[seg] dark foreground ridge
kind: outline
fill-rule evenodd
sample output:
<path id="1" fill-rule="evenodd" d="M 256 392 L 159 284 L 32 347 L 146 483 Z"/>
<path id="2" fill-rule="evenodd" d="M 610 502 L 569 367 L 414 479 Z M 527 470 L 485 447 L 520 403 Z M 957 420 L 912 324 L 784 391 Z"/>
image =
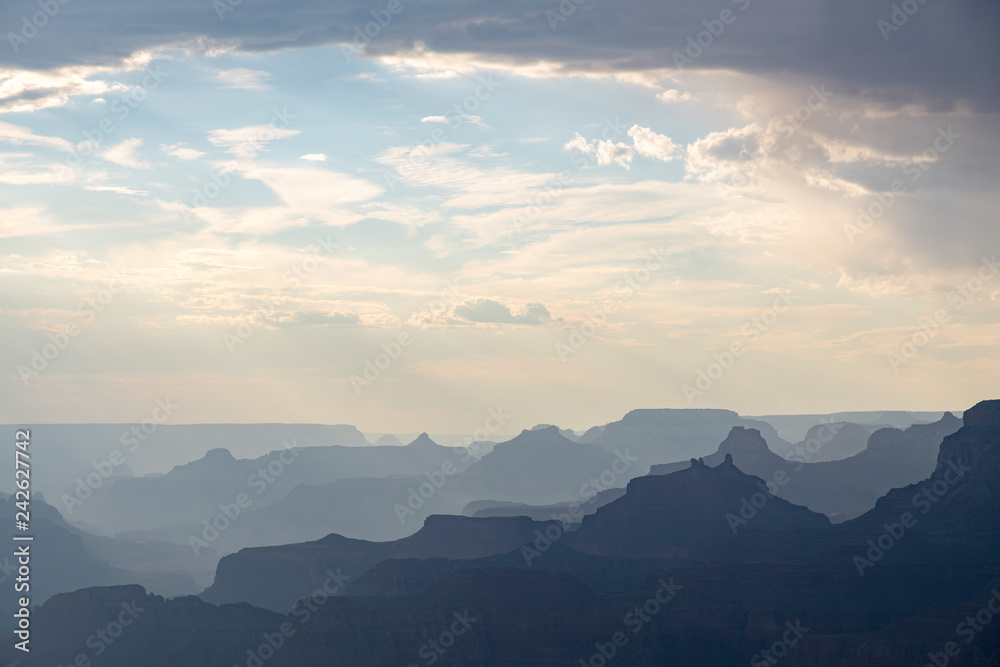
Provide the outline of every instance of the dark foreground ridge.
<path id="1" fill-rule="evenodd" d="M 28 667 L 72 664 L 79 654 L 95 659 L 88 638 L 113 629 L 120 635 L 104 647 L 99 664 L 114 667 L 186 665 L 190 667 L 364 665 L 668 665 L 701 666 L 775 664 L 795 666 L 996 665 L 1000 660 L 1000 401 L 985 401 L 966 411 L 962 428 L 943 437 L 933 473 L 914 484 L 891 490 L 863 515 L 841 524 L 770 493 L 767 480 L 746 474 L 736 465 L 740 452 L 764 454 L 750 430 L 731 434 L 718 464 L 695 459 L 674 473 L 633 478 L 624 495 L 585 517 L 579 527 L 564 533 L 561 523 L 517 518 L 432 517 L 416 535 L 393 542 L 366 542 L 333 535 L 315 542 L 247 550 L 222 559 L 214 586 L 203 595 L 219 605 L 192 596 L 167 600 L 134 586 L 95 588 L 57 595 L 33 612 L 38 651 L 25 656 L 8 636 L 0 646 L 0 664 Z M 269 611 L 246 603 L 254 595 L 268 598 Z M 300 600 L 293 608 L 283 596 L 291 592 Z"/>

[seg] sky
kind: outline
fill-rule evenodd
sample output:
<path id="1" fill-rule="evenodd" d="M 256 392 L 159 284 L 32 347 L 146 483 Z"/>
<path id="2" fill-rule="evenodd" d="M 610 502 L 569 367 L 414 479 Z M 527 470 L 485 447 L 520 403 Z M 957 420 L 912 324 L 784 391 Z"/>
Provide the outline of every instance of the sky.
<path id="1" fill-rule="evenodd" d="M 617 419 L 632 408 L 720 407 L 751 415 L 892 409 L 959 410 L 996 395 L 1000 369 L 1000 239 L 997 216 L 1000 139 L 1000 5 L 967 0 L 646 2 L 639 0 L 513 0 L 239 1 L 12 0 L 0 7 L 0 396 L 1 422 L 140 422 L 166 397 L 178 405 L 171 422 L 345 422 L 373 432 L 472 432 L 502 415 L 504 433 L 546 422 L 579 429 Z"/>

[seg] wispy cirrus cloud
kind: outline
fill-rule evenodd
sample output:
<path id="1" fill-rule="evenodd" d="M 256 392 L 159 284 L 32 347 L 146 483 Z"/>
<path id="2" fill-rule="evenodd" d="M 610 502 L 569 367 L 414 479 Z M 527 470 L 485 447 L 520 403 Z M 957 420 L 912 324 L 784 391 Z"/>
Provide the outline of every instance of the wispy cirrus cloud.
<path id="1" fill-rule="evenodd" d="M 364 216 L 350 210 L 349 205 L 368 200 L 382 193 L 384 189 L 364 179 L 320 168 L 298 167 L 285 167 L 270 165 L 247 164 L 239 166 L 239 172 L 243 178 L 261 181 L 297 214 L 309 216 L 333 226 L 350 224 L 359 220 Z"/>
<path id="2" fill-rule="evenodd" d="M 188 147 L 183 144 L 161 144 L 160 149 L 166 154 L 179 159 L 187 161 L 193 160 L 205 156 L 207 153 Z"/>
<path id="3" fill-rule="evenodd" d="M 144 144 L 142 138 L 130 138 L 106 149 L 100 153 L 102 158 L 118 165 L 136 169 L 148 169 L 153 166 L 150 162 L 140 157 L 137 153 L 138 149 Z"/>
<path id="4" fill-rule="evenodd" d="M 39 161 L 32 153 L 0 153 L 0 182 L 12 185 L 37 185 L 68 184 L 77 179 L 78 173 L 73 169 L 60 162 Z"/>
<path id="5" fill-rule="evenodd" d="M 116 185 L 88 185 L 83 188 L 88 191 L 101 192 L 110 192 L 121 195 L 142 196 L 148 196 L 150 192 L 134 189 L 126 186 Z"/>
<path id="6" fill-rule="evenodd" d="M 213 130 L 208 133 L 209 142 L 239 158 L 248 159 L 253 158 L 265 150 L 270 142 L 298 135 L 301 131 L 297 129 L 279 128 L 272 125 L 255 125 L 231 129 L 221 129 Z"/>
<path id="7" fill-rule="evenodd" d="M 227 88 L 250 90 L 264 90 L 268 88 L 272 74 L 269 72 L 244 68 L 237 68 L 218 71 L 213 74 L 213 79 L 218 83 Z"/>
<path id="8" fill-rule="evenodd" d="M 465 123 L 485 128 L 489 127 L 482 118 L 481 116 L 469 114 L 459 114 L 452 116 L 438 115 L 425 117 L 421 118 L 421 122 L 426 123 L 436 123 L 449 125 Z"/>
<path id="9" fill-rule="evenodd" d="M 33 145 L 46 147 L 62 151 L 68 151 L 73 147 L 70 141 L 57 137 L 52 137 L 36 134 L 29 128 L 5 122 L 0 122 L 0 142 L 7 142 L 16 145 Z"/>

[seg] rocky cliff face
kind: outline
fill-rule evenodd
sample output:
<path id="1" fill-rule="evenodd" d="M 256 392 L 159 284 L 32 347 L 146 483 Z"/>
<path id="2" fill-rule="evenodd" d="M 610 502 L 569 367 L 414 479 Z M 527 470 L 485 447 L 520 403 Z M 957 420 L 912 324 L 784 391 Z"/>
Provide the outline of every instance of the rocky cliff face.
<path id="1" fill-rule="evenodd" d="M 818 552 L 831 533 L 829 519 L 770 494 L 764 480 L 742 473 L 733 463 L 732 454 L 726 454 L 723 462 L 714 468 L 694 459 L 687 469 L 668 475 L 653 475 L 635 479 L 630 482 L 625 496 L 599 509 L 595 514 L 585 517 L 579 530 L 566 536 L 566 544 L 583 552 L 606 556 L 707 559 L 746 559 L 777 558 Z M 752 430 L 745 435 L 738 433 L 734 446 L 751 446 L 757 432 Z"/>
<path id="2" fill-rule="evenodd" d="M 889 428 L 876 431 L 869 440 L 867 448 L 854 456 L 834 461 L 821 461 L 821 455 L 836 436 L 833 431 L 826 432 L 818 431 L 815 440 L 808 439 L 789 453 L 794 460 L 787 460 L 773 453 L 758 430 L 750 428 L 734 427 L 715 453 L 705 457 L 704 462 L 711 466 L 718 466 L 727 454 L 731 454 L 736 465 L 742 471 L 771 482 L 782 480 L 775 487 L 778 495 L 788 501 L 826 515 L 837 523 L 859 516 L 874 507 L 876 500 L 892 488 L 904 486 L 926 478 L 934 470 L 938 450 L 943 438 L 961 428 L 961 421 L 947 413 L 942 419 L 933 424 L 911 426 L 904 431 Z M 649 474 L 667 474 L 688 468 L 689 462 L 653 466 Z"/>
<path id="3" fill-rule="evenodd" d="M 724 456 L 726 454 L 743 454 L 747 453 L 756 454 L 761 454 L 770 453 L 770 449 L 758 429 L 749 429 L 741 426 L 737 426 L 732 428 L 729 434 L 719 447 L 718 452 Z"/>
<path id="4" fill-rule="evenodd" d="M 735 425 L 713 454 L 695 460 L 702 462 L 711 467 L 715 467 L 723 463 L 728 455 L 739 469 L 747 474 L 770 479 L 777 470 L 790 471 L 793 466 L 787 461 L 771 451 L 759 430 Z M 692 465 L 690 461 L 653 465 L 650 470 L 650 475 L 667 475 L 686 469 Z"/>
<path id="5" fill-rule="evenodd" d="M 827 440 L 824 446 L 810 459 L 814 462 L 841 460 L 857 454 L 864 450 L 868 445 L 869 438 L 875 428 L 848 422 L 828 424 L 818 424 L 810 427 L 802 441 L 793 446 L 792 451 L 798 448 L 808 447 L 811 442 Z"/>
<path id="6" fill-rule="evenodd" d="M 960 461 L 973 468 L 970 477 L 974 479 L 993 482 L 1000 481 L 1000 468 L 997 463 L 1000 458 L 1000 400 L 982 401 L 964 413 L 964 429 L 945 439 L 941 446 L 936 471 L 938 475 L 942 474 L 950 461 Z"/>
<path id="7" fill-rule="evenodd" d="M 792 446 L 780 438 L 771 425 L 761 421 L 745 418 L 730 410 L 706 409 L 640 409 L 631 411 L 619 421 L 607 424 L 603 432 L 593 442 L 610 451 L 630 447 L 633 454 L 639 457 L 642 465 L 647 466 L 705 456 L 713 451 L 719 442 L 723 440 L 734 425 L 757 429 L 766 439 L 777 447 L 786 448 Z"/>
<path id="8" fill-rule="evenodd" d="M 581 486 L 611 467 L 616 455 L 594 444 L 573 442 L 560 434 L 556 426 L 533 431 L 526 430 L 511 440 L 497 444 L 490 453 L 470 466 L 466 472 L 449 482 L 447 488 L 455 489 L 468 500 L 488 499 L 514 501 L 535 505 L 545 505 L 580 499 Z M 645 473 L 646 469 L 635 466 L 627 470 L 628 476 L 620 480 L 623 486 L 629 477 Z"/>
<path id="9" fill-rule="evenodd" d="M 905 513 L 913 517 L 912 533 L 928 543 L 946 547 L 990 561 L 1000 559 L 1000 399 L 980 403 L 964 413 L 965 425 L 942 441 L 935 471 L 929 478 L 921 482 L 893 490 L 879 500 L 875 508 L 845 526 L 856 536 L 879 535 L 885 522 L 898 522 Z"/>

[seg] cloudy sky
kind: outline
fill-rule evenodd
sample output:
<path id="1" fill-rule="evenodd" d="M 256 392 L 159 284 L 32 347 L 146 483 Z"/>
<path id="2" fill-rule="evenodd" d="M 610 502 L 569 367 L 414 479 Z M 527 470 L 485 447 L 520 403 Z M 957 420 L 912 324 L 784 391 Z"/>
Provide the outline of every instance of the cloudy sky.
<path id="1" fill-rule="evenodd" d="M 1000 374 L 1000 235 L 997 221 L 1000 90 L 1000 6 L 971 0 L 848 1 L 410 0 L 269 2 L 265 0 L 11 0 L 0 6 L 0 354 L 4 369 L 0 422 L 141 421 L 163 396 L 178 403 L 173 422 L 251 421 L 351 423 L 370 431 L 472 432 L 498 407 L 508 415 L 506 433 L 543 421 L 577 429 L 611 420 L 636 407 L 724 407 L 751 414 L 871 409 L 960 409 L 995 395 Z"/>

